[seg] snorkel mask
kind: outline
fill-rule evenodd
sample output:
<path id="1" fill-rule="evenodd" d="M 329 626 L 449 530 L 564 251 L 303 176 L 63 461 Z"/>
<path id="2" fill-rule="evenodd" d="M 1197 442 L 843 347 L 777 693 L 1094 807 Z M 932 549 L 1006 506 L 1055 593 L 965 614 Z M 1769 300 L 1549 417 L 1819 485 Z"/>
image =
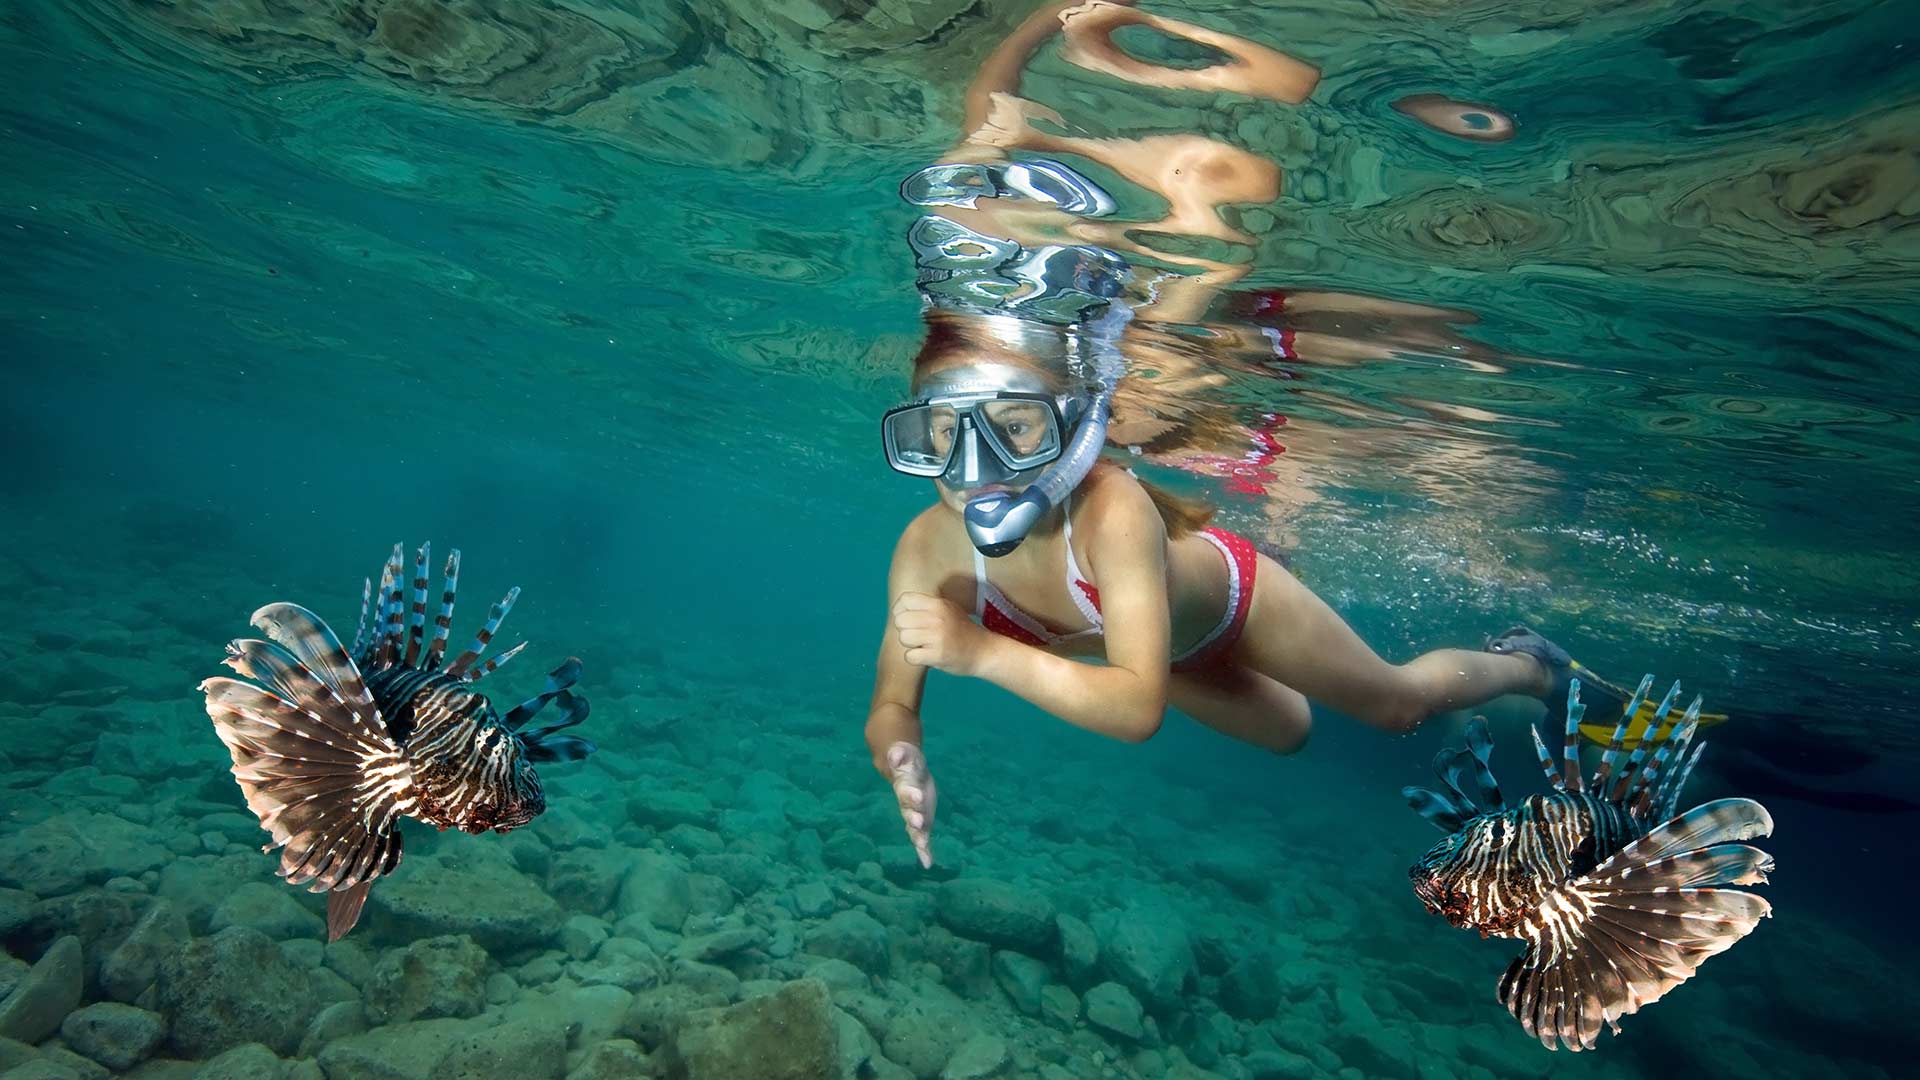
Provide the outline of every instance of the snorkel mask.
<path id="1" fill-rule="evenodd" d="M 1021 355 L 1048 355 L 1067 338 L 1068 392 L 1056 394 L 1040 374 L 1015 365 L 985 363 L 944 370 L 920 387 L 921 400 L 887 412 L 881 428 L 889 465 L 905 474 L 938 478 L 952 490 L 989 489 L 969 499 L 963 515 L 971 543 L 989 558 L 1007 555 L 1084 479 L 1104 447 L 1112 390 L 1125 368 L 1117 344 L 1133 311 L 1118 298 L 1131 267 L 1112 250 L 1084 245 L 1050 245 L 1029 249 L 1010 239 L 979 233 L 948 218 L 928 214 L 908 231 L 925 304 L 981 317 L 1000 344 Z M 902 197 L 915 205 L 973 207 L 978 199 L 1016 198 L 1050 204 L 1070 213 L 1100 218 L 1114 213 L 1115 201 L 1099 186 L 1062 163 L 1042 160 L 1022 163 L 935 165 L 913 174 L 901 186 Z"/>
<path id="2" fill-rule="evenodd" d="M 920 386 L 921 399 L 888 411 L 882 422 L 883 443 L 890 467 L 905 474 L 938 479 L 948 488 L 961 493 L 987 488 L 969 499 L 962 515 L 971 541 L 985 556 L 1000 557 L 1012 551 L 1088 474 L 1105 444 L 1112 389 L 1121 368 L 1116 341 L 1133 312 L 1126 305 L 1114 302 L 1098 320 L 1067 330 L 1069 350 L 1068 392 L 1056 393 L 1038 371 L 1012 364 L 982 363 L 941 370 Z M 1009 334 L 1060 333 L 1001 316 L 987 316 L 1002 321 L 994 329 Z"/>

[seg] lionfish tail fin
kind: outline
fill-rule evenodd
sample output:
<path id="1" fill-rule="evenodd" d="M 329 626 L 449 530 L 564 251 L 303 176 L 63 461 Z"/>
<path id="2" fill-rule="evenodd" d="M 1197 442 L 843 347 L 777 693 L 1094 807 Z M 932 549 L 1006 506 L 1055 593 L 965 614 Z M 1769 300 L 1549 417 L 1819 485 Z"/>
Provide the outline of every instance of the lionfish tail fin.
<path id="1" fill-rule="evenodd" d="M 369 880 L 329 893 L 326 908 L 326 923 L 329 943 L 337 941 L 346 935 L 358 921 L 373 883 Z"/>
<path id="2" fill-rule="evenodd" d="M 1768 901 L 1734 886 L 1765 884 L 1774 865 L 1771 856 L 1740 841 L 1770 834 L 1772 820 L 1758 802 L 1728 798 L 1700 806 L 1664 824 L 1580 877 L 1551 892 L 1525 925 L 1530 945 L 1501 978 L 1499 997 L 1527 1031 L 1549 1048 L 1592 1049 L 1603 1024 L 1618 1034 L 1620 1018 L 1651 1004 L 1691 977 L 1707 959 L 1731 947 L 1772 912 Z"/>
<path id="3" fill-rule="evenodd" d="M 210 678 L 201 684 L 207 712 L 232 761 L 232 771 L 247 805 L 271 839 L 264 850 L 282 849 L 277 873 L 291 884 L 310 883 L 311 892 L 334 892 L 363 887 L 398 865 L 402 844 L 394 820 L 413 804 L 413 775 L 370 698 L 363 701 L 358 676 L 326 625 L 294 605 L 271 605 L 256 614 L 256 623 L 289 645 L 265 641 L 236 641 L 229 646 L 229 665 L 268 688 L 230 678 Z M 342 934 L 353 922 L 348 917 L 336 926 Z M 311 658 L 325 676 L 308 667 L 302 657 Z M 341 914 L 357 916 L 359 901 Z"/>

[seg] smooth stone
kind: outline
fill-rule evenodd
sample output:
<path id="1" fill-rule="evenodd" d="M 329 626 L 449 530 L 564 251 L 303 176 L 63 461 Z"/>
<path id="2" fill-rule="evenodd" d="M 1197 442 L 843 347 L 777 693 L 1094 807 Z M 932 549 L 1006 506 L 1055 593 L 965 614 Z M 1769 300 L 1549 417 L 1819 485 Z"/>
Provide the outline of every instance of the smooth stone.
<path id="1" fill-rule="evenodd" d="M 84 1080 L 80 1073 L 48 1060 L 37 1058 L 0 1075 L 5 1080 Z"/>
<path id="2" fill-rule="evenodd" d="M 1056 924 L 1063 967 L 1069 984 L 1083 989 L 1096 981 L 1099 957 L 1099 943 L 1097 935 L 1087 923 L 1071 915 L 1061 913 L 1056 920 Z"/>
<path id="3" fill-rule="evenodd" d="M 658 1049 L 669 1041 L 680 1017 L 694 1011 L 724 1005 L 728 1002 L 704 994 L 694 987 L 670 983 L 636 992 L 620 1027 L 620 1033 L 634 1039 L 649 1049 Z"/>
<path id="4" fill-rule="evenodd" d="M 851 909 L 838 912 L 805 934 L 806 951 L 819 956 L 844 960 L 869 973 L 883 975 L 889 970 L 889 934 L 885 927 L 864 911 Z"/>
<path id="5" fill-rule="evenodd" d="M 706 962 L 764 946 L 767 939 L 766 931 L 743 927 L 719 930 L 686 939 L 672 950 L 675 958 Z"/>
<path id="6" fill-rule="evenodd" d="M 644 852 L 637 856 L 621 883 L 614 908 L 617 917 L 639 915 L 661 930 L 680 931 L 692 910 L 692 895 L 689 875 L 676 859 L 653 852 Z"/>
<path id="7" fill-rule="evenodd" d="M 301 938 L 279 942 L 279 948 L 289 961 L 299 968 L 316 969 L 324 966 L 326 954 L 325 943 L 319 940 Z"/>
<path id="8" fill-rule="evenodd" d="M 804 918 L 818 918 L 826 916 L 834 910 L 835 902 L 832 891 L 826 883 L 815 880 L 808 880 L 798 884 L 794 891 L 795 913 Z"/>
<path id="9" fill-rule="evenodd" d="M 520 986 L 513 976 L 504 972 L 496 972 L 487 978 L 485 986 L 487 1003 L 497 1005 L 506 1004 L 520 995 Z"/>
<path id="10" fill-rule="evenodd" d="M 1048 981 L 1049 969 L 1044 962 L 1018 952 L 1003 949 L 995 951 L 992 958 L 992 970 L 995 981 L 1019 1010 L 1029 1015 L 1040 1012 L 1042 992 Z"/>
<path id="11" fill-rule="evenodd" d="M 86 1006 L 68 1014 L 60 1028 L 61 1039 L 82 1055 L 112 1070 L 125 1071 L 152 1055 L 166 1035 L 166 1022 L 158 1013 L 117 1002 L 103 1002 Z"/>
<path id="12" fill-rule="evenodd" d="M 836 995 L 842 992 L 869 990 L 873 984 L 870 975 L 853 964 L 839 958 L 826 958 L 807 968 L 806 975 L 824 982 Z"/>
<path id="13" fill-rule="evenodd" d="M 319 1003 L 311 996 L 308 973 L 292 965 L 266 935 L 244 927 L 231 927 L 212 936 L 193 940 L 161 962 L 155 985 L 160 1011 L 172 1018 L 169 1045 L 187 1059 L 205 1059 L 237 1045 L 259 1041 L 279 1053 L 292 1053 Z"/>
<path id="14" fill-rule="evenodd" d="M 863 863 L 877 861 L 878 847 L 868 836 L 841 828 L 825 839 L 822 855 L 827 865 L 852 871 Z"/>
<path id="15" fill-rule="evenodd" d="M 205 1064 L 195 1076 L 195 1080 L 281 1080 L 284 1064 L 271 1049 L 257 1042 L 237 1046 L 222 1053 Z"/>
<path id="16" fill-rule="evenodd" d="M 1309 1080 L 1317 1074 L 1314 1063 L 1303 1056 L 1284 1050 L 1273 1049 L 1256 1051 L 1241 1058 L 1241 1065 L 1249 1075 L 1250 1080 Z"/>
<path id="17" fill-rule="evenodd" d="M 77 1053 L 63 1045 L 57 1040 L 51 1040 L 40 1047 L 39 1060 L 56 1065 L 76 1075 L 82 1080 L 111 1080 L 116 1074 L 99 1063 Z"/>
<path id="18" fill-rule="evenodd" d="M 594 915 L 608 911 L 614 903 L 624 878 L 632 863 L 632 855 L 624 850 L 581 848 L 560 854 L 546 872 L 547 891 L 563 909 Z"/>
<path id="19" fill-rule="evenodd" d="M 311 1058 L 316 1056 L 329 1044 L 339 1039 L 365 1032 L 369 1027 L 365 1006 L 360 1001 L 344 1001 L 329 1004 L 316 1013 L 303 1034 L 296 1052 L 298 1058 Z"/>
<path id="20" fill-rule="evenodd" d="M 1195 966 L 1194 950 L 1182 919 L 1168 904 L 1157 903 L 1136 903 L 1120 912 L 1096 918 L 1095 928 L 1100 937 L 1103 962 L 1109 977 L 1131 989 L 1146 1005 L 1159 1011 L 1177 1006 L 1183 989 Z"/>
<path id="21" fill-rule="evenodd" d="M 468 1025 L 485 1025 L 485 1019 L 464 1020 L 440 1018 L 384 1026 L 334 1040 L 320 1051 L 317 1060 L 328 1080 L 436 1080 L 438 1067 L 450 1047 L 469 1030 Z"/>
<path id="22" fill-rule="evenodd" d="M 881 1042 L 885 1057 L 903 1066 L 921 1080 L 933 1080 L 945 1066 L 976 1022 L 971 1010 L 962 1000 L 941 988 L 929 988 L 896 1007 L 886 1022 Z"/>
<path id="23" fill-rule="evenodd" d="M 774 876 L 774 865 L 761 856 L 732 852 L 695 855 L 692 868 L 697 872 L 716 877 L 724 881 L 739 895 L 751 895 L 765 889 Z"/>
<path id="24" fill-rule="evenodd" d="M 1127 988 L 1116 982 L 1104 982 L 1090 989 L 1082 1000 L 1088 1025 L 1128 1040 L 1138 1042 L 1145 1037 L 1142 1005 Z"/>
<path id="25" fill-rule="evenodd" d="M 1068 987 L 1055 983 L 1050 983 L 1042 989 L 1040 1001 L 1041 1016 L 1050 1024 L 1058 1028 L 1071 1031 L 1079 1022 L 1082 1014 L 1081 998 Z"/>
<path id="26" fill-rule="evenodd" d="M 12 829 L 0 840 L 0 885 L 23 889 L 44 898 L 73 892 L 86 884 L 101 882 L 116 876 L 133 876 L 165 865 L 172 858 L 162 836 L 154 830 L 111 814 L 71 811 Z"/>
<path id="27" fill-rule="evenodd" d="M 85 980 L 83 954 L 79 937 L 67 936 L 56 940 L 32 967 L 0 1007 L 0 1036 L 37 1044 L 59 1030 L 64 1019 L 79 1006 Z"/>
<path id="28" fill-rule="evenodd" d="M 1043 954 L 1051 950 L 1056 932 L 1056 913 L 1052 901 L 1041 894 L 1003 882 L 981 878 L 957 878 L 941 884 L 936 895 L 936 912 L 940 922 L 955 933 L 968 938 L 1033 954 Z"/>
<path id="29" fill-rule="evenodd" d="M 527 1018 L 490 1015 L 466 1019 L 438 1018 L 384 1026 L 334 1041 L 317 1058 L 327 1080 L 488 1080 L 510 1077 L 514 1080 L 559 1080 L 564 1070 L 566 1042 L 562 1023 L 540 1023 Z"/>
<path id="30" fill-rule="evenodd" d="M 1217 995 L 1223 1010 L 1236 1017 L 1257 1022 L 1272 1018 L 1283 1000 L 1280 986 L 1271 957 L 1263 953 L 1240 957 L 1221 978 Z"/>
<path id="31" fill-rule="evenodd" d="M 471 1026 L 481 1021 L 470 1021 L 461 1038 L 455 1041 L 432 1074 L 435 1080 L 476 1080 L 511 1077 L 515 1080 L 558 1080 L 564 1074 L 567 1042 L 563 1023 L 534 1023 L 520 1018 L 475 1029 Z M 335 1080 L 329 1071 L 329 1080 Z"/>
<path id="32" fill-rule="evenodd" d="M 0 1074 L 38 1058 L 38 1050 L 30 1044 L 8 1037 L 0 1036 Z"/>
<path id="33" fill-rule="evenodd" d="M 830 997 L 824 984 L 806 978 L 785 985 L 773 994 L 726 1007 L 697 1011 L 683 1018 L 672 1039 L 673 1075 L 680 1080 L 735 1080 L 751 1076 L 755 1080 L 838 1080 L 840 1058 L 839 1033 L 832 1016 Z"/>
<path id="34" fill-rule="evenodd" d="M 575 960 L 589 960 L 610 935 L 608 926 L 605 921 L 591 916 L 575 914 L 563 921 L 557 940 L 559 947 Z"/>
<path id="35" fill-rule="evenodd" d="M 616 986 L 631 992 L 657 985 L 664 976 L 664 966 L 660 957 L 646 943 L 632 938 L 614 937 L 607 940 L 589 961 L 571 963 L 566 966 L 566 973 L 583 986 Z"/>
<path id="36" fill-rule="evenodd" d="M 629 1039 L 615 1038 L 598 1043 L 585 1053 L 577 1067 L 567 1074 L 567 1080 L 645 1080 L 656 1075 L 648 1055 L 637 1043 Z"/>
<path id="37" fill-rule="evenodd" d="M 970 1037 L 959 1046 L 940 1073 L 940 1080 L 985 1080 L 996 1075 L 1009 1064 L 1009 1050 L 1005 1040 L 992 1034 L 980 1033 Z"/>
<path id="38" fill-rule="evenodd" d="M 318 939 L 324 935 L 325 923 L 322 917 L 302 907 L 286 887 L 259 882 L 250 882 L 240 886 L 216 906 L 210 918 L 209 931 L 216 933 L 230 926 L 245 926 L 259 931 L 276 940 L 299 938 Z"/>
<path id="39" fill-rule="evenodd" d="M 465 935 L 452 935 L 416 940 L 405 947 L 387 952 L 376 967 L 365 991 L 367 1017 L 372 1024 L 399 1023 L 417 1019 L 477 1016 L 485 1002 L 485 981 L 491 961 L 488 954 Z"/>
<path id="40" fill-rule="evenodd" d="M 677 960 L 672 963 L 670 978 L 673 983 L 691 988 L 704 997 L 716 998 L 724 1002 L 732 1002 L 740 996 L 742 981 L 738 975 L 723 967 L 684 960 Z"/>
<path id="41" fill-rule="evenodd" d="M 716 813 L 711 801 L 699 793 L 668 787 L 649 788 L 642 787 L 628 797 L 626 807 L 629 818 L 638 825 L 661 830 L 677 825 L 709 826 L 716 821 Z"/>
<path id="42" fill-rule="evenodd" d="M 385 923 L 391 936 L 406 940 L 464 933 L 486 950 L 505 952 L 537 948 L 548 944 L 560 928 L 561 908 L 537 883 L 515 869 L 504 853 L 482 847 L 463 846 L 455 851 L 409 860 L 370 892 L 369 907 L 377 922 Z"/>

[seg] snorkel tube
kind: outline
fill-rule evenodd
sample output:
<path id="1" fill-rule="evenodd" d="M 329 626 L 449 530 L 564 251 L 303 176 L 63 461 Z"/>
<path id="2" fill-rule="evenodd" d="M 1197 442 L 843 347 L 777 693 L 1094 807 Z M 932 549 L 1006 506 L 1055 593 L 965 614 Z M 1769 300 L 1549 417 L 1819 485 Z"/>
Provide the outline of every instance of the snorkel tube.
<path id="1" fill-rule="evenodd" d="M 998 558 L 1010 553 L 1026 538 L 1035 526 L 1085 478 L 1104 448 L 1114 386 L 1125 369 L 1117 342 L 1134 313 L 1129 306 L 1115 297 L 1101 316 L 1084 324 L 1075 331 L 1084 349 L 1090 353 L 1099 387 L 1059 459 L 1016 497 L 997 491 L 969 500 L 963 515 L 969 539 L 984 556 Z"/>

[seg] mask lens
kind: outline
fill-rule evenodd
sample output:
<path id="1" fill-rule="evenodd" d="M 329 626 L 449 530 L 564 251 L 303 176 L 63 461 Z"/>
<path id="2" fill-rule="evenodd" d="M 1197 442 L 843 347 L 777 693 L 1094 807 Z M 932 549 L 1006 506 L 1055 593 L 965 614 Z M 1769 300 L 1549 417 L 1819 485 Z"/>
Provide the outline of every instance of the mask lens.
<path id="1" fill-rule="evenodd" d="M 957 413 L 952 406 L 935 404 L 896 409 L 885 417 L 883 431 L 889 463 L 895 470 L 913 475 L 938 476 L 943 472 L 950 457 L 958 421 Z"/>
<path id="2" fill-rule="evenodd" d="M 984 402 L 977 409 L 983 426 L 1011 467 L 1022 469 L 1046 462 L 1058 456 L 1061 447 L 1060 432 L 1055 413 L 1048 403 L 1029 399 L 1010 398 Z"/>

